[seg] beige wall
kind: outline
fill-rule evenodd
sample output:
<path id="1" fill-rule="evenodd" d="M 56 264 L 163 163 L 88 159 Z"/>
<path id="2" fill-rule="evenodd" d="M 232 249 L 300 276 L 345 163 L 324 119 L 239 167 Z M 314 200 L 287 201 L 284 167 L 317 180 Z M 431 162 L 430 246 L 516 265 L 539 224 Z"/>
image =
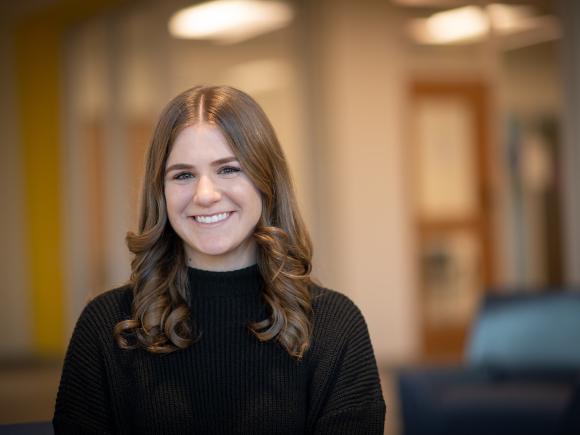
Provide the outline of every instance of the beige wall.
<path id="1" fill-rule="evenodd" d="M 321 129 L 316 134 L 317 157 L 315 163 L 318 188 L 316 238 L 317 250 L 315 263 L 322 282 L 347 294 L 359 305 L 365 315 L 378 359 L 385 362 L 405 361 L 412 358 L 417 350 L 418 328 L 416 312 L 412 244 L 404 160 L 405 84 L 405 61 L 400 42 L 400 22 L 395 11 L 383 2 L 368 2 L 363 9 L 351 1 L 321 3 L 320 10 L 312 12 L 319 20 L 309 23 L 317 32 L 313 39 L 318 46 L 313 54 L 315 65 L 323 72 L 313 87 L 318 90 Z"/>

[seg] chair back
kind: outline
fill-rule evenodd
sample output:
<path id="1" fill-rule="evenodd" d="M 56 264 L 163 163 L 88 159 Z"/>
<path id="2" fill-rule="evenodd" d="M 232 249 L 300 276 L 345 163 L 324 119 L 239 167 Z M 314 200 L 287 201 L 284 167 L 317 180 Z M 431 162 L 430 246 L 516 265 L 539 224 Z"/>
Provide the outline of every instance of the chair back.
<path id="1" fill-rule="evenodd" d="M 486 298 L 472 332 L 466 355 L 468 364 L 476 366 L 484 366 L 504 369 L 559 370 L 580 370 L 580 292 L 567 292 L 553 292 L 529 295 L 491 296 Z"/>

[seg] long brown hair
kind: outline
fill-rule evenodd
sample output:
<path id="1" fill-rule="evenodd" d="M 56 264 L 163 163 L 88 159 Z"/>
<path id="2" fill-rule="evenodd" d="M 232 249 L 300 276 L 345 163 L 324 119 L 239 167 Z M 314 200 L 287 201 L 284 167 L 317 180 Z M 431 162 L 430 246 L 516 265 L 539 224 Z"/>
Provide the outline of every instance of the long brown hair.
<path id="1" fill-rule="evenodd" d="M 309 292 L 312 249 L 311 241 L 298 209 L 286 160 L 272 126 L 260 106 L 247 94 L 227 86 L 200 86 L 187 90 L 173 99 L 162 112 L 148 150 L 142 191 L 138 232 L 127 234 L 128 249 L 134 254 L 130 281 L 133 291 L 132 318 L 118 323 L 113 333 L 119 346 L 124 349 L 143 348 L 154 353 L 167 353 L 190 346 L 198 338 L 190 321 L 190 313 L 187 301 L 188 283 L 187 266 L 182 242 L 169 223 L 164 193 L 165 166 L 174 141 L 183 128 L 202 122 L 213 125 L 220 129 L 244 170 L 261 194 L 263 204 L 261 217 L 253 235 L 258 245 L 257 264 L 265 284 L 262 296 L 269 310 L 268 318 L 247 326 L 260 341 L 277 340 L 292 357 L 301 358 L 309 346 L 311 331 L 311 297 Z"/>

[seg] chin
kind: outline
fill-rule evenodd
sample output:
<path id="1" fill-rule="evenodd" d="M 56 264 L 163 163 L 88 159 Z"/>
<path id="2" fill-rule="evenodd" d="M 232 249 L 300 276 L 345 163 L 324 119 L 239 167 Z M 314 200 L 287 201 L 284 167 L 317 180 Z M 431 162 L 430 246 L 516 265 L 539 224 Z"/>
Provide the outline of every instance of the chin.
<path id="1" fill-rule="evenodd" d="M 200 246 L 196 246 L 194 251 L 201 255 L 210 256 L 217 256 L 215 257 L 226 255 L 234 249 L 228 244 L 211 244 L 213 245 Z"/>
<path id="2" fill-rule="evenodd" d="M 224 256 L 225 258 L 229 252 L 226 250 L 220 250 L 214 249 L 212 250 L 198 250 L 197 253 L 202 256 L 211 257 L 219 257 Z"/>

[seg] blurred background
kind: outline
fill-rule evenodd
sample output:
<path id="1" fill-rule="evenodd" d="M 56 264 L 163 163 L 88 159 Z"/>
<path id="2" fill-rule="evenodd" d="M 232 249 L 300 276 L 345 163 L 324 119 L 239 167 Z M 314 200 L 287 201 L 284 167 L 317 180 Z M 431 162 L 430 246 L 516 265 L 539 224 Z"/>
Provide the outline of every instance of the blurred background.
<path id="1" fill-rule="evenodd" d="M 248 92 L 262 105 L 275 127 L 290 164 L 300 203 L 315 243 L 314 277 L 351 297 L 366 316 L 382 377 L 389 410 L 387 433 L 402 433 L 396 372 L 402 367 L 461 363 L 480 305 L 491 294 L 534 294 L 563 291 L 580 283 L 580 125 L 578 117 L 580 106 L 580 7 L 575 0 L 480 1 L 446 0 L 314 0 L 238 2 L 235 10 L 198 8 L 201 19 L 182 11 L 202 3 L 182 0 L 25 0 L 0 3 L 0 202 L 4 204 L 0 219 L 0 330 L 5 331 L 0 344 L 0 423 L 50 420 L 66 344 L 79 313 L 90 298 L 128 280 L 130 257 L 123 238 L 136 225 L 137 203 L 144 151 L 161 108 L 176 94 L 196 84 L 229 84 Z"/>

